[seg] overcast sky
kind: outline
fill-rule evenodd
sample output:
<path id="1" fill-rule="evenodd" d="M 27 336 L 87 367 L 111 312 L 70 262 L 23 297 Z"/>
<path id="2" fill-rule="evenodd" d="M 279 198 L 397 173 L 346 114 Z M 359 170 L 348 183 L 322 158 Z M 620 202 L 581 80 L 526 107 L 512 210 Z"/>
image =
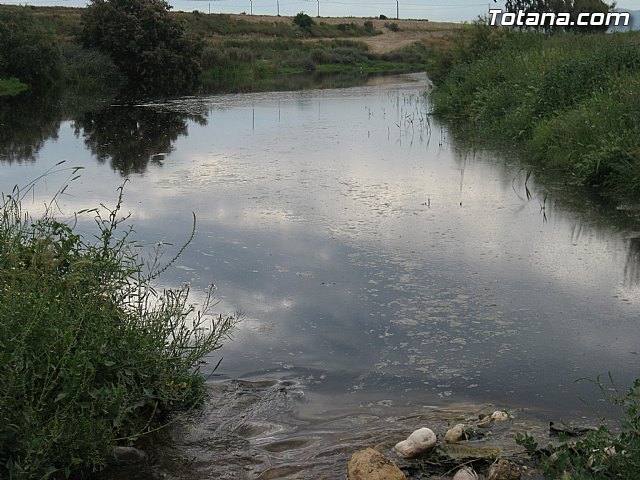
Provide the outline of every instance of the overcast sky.
<path id="1" fill-rule="evenodd" d="M 188 11 L 199 10 L 206 13 L 247 13 L 273 15 L 277 13 L 278 6 L 281 15 L 292 16 L 301 11 L 313 16 L 318 15 L 318 7 L 321 16 L 342 16 L 373 17 L 382 14 L 395 19 L 397 10 L 401 18 L 428 19 L 434 21 L 447 21 L 451 22 L 472 21 L 481 15 L 486 15 L 489 8 L 500 8 L 505 2 L 469 0 L 432 0 L 428 1 L 410 0 L 378 0 L 366 2 L 357 0 L 168 0 L 175 10 Z M 81 7 L 87 4 L 87 0 L 5 0 L 1 3 L 39 5 L 55 5 Z M 640 9 L 640 0 L 619 0 L 616 5 L 621 8 L 636 10 Z"/>

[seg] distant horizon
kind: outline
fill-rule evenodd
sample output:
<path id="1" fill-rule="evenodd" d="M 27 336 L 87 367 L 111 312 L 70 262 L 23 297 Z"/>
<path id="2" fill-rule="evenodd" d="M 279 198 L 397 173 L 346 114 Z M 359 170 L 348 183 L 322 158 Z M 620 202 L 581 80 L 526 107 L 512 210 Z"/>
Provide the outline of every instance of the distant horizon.
<path id="1" fill-rule="evenodd" d="M 455 0 L 447 3 L 443 0 L 438 0 L 433 4 L 411 0 L 377 0 L 373 2 L 361 3 L 357 0 L 203 0 L 171 0 L 167 2 L 172 6 L 172 11 L 182 11 L 189 12 L 197 10 L 203 13 L 247 14 L 276 16 L 279 10 L 280 16 L 293 16 L 301 11 L 316 18 L 319 9 L 320 17 L 362 17 L 369 18 L 384 15 L 390 19 L 395 19 L 398 12 L 400 19 L 423 19 L 439 22 L 472 22 L 480 16 L 487 15 L 490 8 L 504 8 L 504 1 Z M 57 6 L 64 7 L 86 7 L 89 2 L 85 0 L 37 0 L 29 1 L 9 0 L 0 3 L 8 5 Z M 640 0 L 623 0 L 616 3 L 617 8 L 629 10 L 640 10 Z"/>

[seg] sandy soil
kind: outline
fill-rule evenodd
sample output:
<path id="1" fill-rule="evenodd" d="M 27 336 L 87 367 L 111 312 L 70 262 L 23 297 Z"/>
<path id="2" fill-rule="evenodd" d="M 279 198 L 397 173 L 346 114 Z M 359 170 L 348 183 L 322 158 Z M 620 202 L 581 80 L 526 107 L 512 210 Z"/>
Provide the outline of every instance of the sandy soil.
<path id="1" fill-rule="evenodd" d="M 432 22 L 425 20 L 402 20 L 388 19 L 384 20 L 367 18 L 343 17 L 322 17 L 313 19 L 317 22 L 323 22 L 328 24 L 355 23 L 361 25 L 366 21 L 372 21 L 375 28 L 383 33 L 377 36 L 349 38 L 353 40 L 362 41 L 368 45 L 370 50 L 375 53 L 387 53 L 404 47 L 418 41 L 426 41 L 430 39 L 441 38 L 455 29 L 460 28 L 461 24 L 437 22 Z M 292 17 L 285 17 L 254 15 L 230 15 L 248 21 L 278 23 L 292 23 Z M 390 30 L 384 24 L 397 23 L 400 29 L 397 33 Z"/>

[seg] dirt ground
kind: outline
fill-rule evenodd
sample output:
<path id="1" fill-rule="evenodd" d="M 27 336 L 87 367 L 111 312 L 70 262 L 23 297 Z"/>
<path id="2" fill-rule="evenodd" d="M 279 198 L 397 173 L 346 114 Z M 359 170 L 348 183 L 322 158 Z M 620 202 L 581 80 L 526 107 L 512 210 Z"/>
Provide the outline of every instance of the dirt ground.
<path id="1" fill-rule="evenodd" d="M 387 53 L 404 47 L 418 41 L 424 41 L 443 37 L 455 29 L 460 28 L 461 24 L 454 23 L 432 22 L 425 20 L 406 20 L 361 18 L 351 17 L 322 17 L 313 19 L 319 23 L 335 24 L 348 23 L 353 23 L 361 25 L 366 21 L 371 21 L 376 29 L 384 33 L 379 35 L 351 38 L 349 39 L 365 42 L 373 53 Z M 292 23 L 293 17 L 253 15 L 230 15 L 234 17 L 247 21 L 278 23 Z M 400 29 L 396 32 L 389 30 L 384 24 L 396 23 Z"/>

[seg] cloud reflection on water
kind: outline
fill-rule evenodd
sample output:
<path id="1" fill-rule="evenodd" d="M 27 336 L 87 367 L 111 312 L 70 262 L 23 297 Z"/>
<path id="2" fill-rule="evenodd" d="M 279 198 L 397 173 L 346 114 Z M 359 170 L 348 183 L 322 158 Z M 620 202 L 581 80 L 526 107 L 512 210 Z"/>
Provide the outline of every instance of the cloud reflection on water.
<path id="1" fill-rule="evenodd" d="M 181 111 L 180 130 L 160 142 L 166 155 L 161 169 L 150 166 L 118 170 L 132 174 L 125 195 L 125 208 L 131 210 L 138 237 L 149 244 L 160 240 L 178 245 L 188 236 L 191 210 L 199 217 L 196 238 L 165 283 L 176 285 L 191 281 L 194 292 L 212 282 L 218 284 L 222 311 L 241 308 L 248 318 L 224 349 L 223 371 L 230 377 L 277 371 L 305 372 L 324 388 L 345 392 L 368 391 L 374 394 L 392 391 L 406 399 L 466 397 L 543 405 L 573 404 L 583 388 L 572 383 L 575 378 L 603 373 L 602 368 L 615 369 L 625 382 L 634 375 L 638 309 L 637 252 L 625 231 L 603 220 L 606 214 L 567 210 L 528 181 L 533 197 L 527 200 L 524 171 L 484 152 L 466 153 L 439 139 L 440 125 L 417 124 L 425 108 L 420 95 L 422 86 L 401 85 L 329 91 L 223 96 L 145 105 L 145 112 Z M 66 145 L 70 159 L 87 165 L 81 189 L 63 201 L 69 211 L 110 201 L 121 178 L 86 162 L 87 151 L 76 152 L 79 141 L 62 128 L 59 140 L 41 147 L 41 158 Z"/>

